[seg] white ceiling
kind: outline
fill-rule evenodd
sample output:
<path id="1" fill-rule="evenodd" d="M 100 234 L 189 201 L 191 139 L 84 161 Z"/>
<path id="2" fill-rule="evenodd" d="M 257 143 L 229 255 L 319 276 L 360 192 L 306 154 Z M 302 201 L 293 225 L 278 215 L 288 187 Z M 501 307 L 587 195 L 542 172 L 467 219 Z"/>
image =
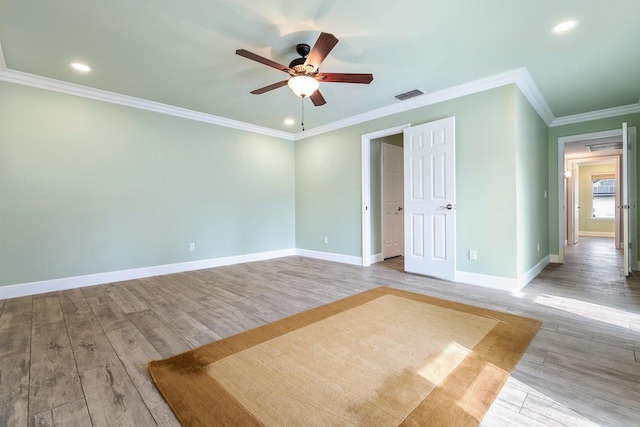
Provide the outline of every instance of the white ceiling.
<path id="1" fill-rule="evenodd" d="M 341 40 L 321 66 L 321 72 L 374 73 L 371 85 L 321 83 L 321 91 L 328 104 L 320 107 L 306 106 L 306 124 L 309 129 L 399 103 L 393 95 L 418 88 L 430 93 L 526 66 L 555 118 L 638 104 L 640 97 L 640 24 L 640 2 L 636 0 L 539 0 L 535 1 L 507 0 L 403 0 L 391 3 L 372 0 L 135 0 L 0 0 L 0 43 L 7 71 L 18 71 L 136 97 L 282 131 L 297 132 L 299 124 L 289 127 L 282 122 L 288 117 L 300 120 L 300 101 L 286 86 L 258 96 L 248 92 L 286 78 L 286 74 L 234 54 L 236 49 L 243 48 L 286 65 L 296 57 L 296 43 L 313 44 L 321 31 L 332 33 Z M 579 25 L 568 34 L 552 34 L 551 27 L 568 18 L 578 19 Z M 79 74 L 68 68 L 71 61 L 84 61 L 94 69 L 90 74 Z"/>

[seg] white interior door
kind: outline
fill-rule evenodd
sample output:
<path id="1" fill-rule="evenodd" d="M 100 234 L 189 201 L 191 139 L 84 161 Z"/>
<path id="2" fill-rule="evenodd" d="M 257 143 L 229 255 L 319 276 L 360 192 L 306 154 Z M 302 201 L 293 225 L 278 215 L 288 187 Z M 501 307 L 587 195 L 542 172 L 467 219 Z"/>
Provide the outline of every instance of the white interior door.
<path id="1" fill-rule="evenodd" d="M 629 190 L 630 186 L 629 173 L 629 162 L 630 158 L 629 154 L 628 134 L 627 123 L 625 122 L 622 126 L 622 139 L 623 143 L 622 150 L 622 206 L 621 204 L 623 227 L 623 242 L 624 264 L 623 268 L 625 276 L 629 276 L 630 269 L 630 258 L 629 254 L 630 250 L 629 246 L 631 241 L 630 236 L 630 217 L 629 213 L 630 203 Z"/>
<path id="2" fill-rule="evenodd" d="M 383 143 L 381 159 L 382 163 L 382 194 L 383 216 L 382 226 L 383 246 L 383 258 L 385 259 L 403 255 L 404 247 L 404 230 L 403 193 L 404 189 L 403 180 L 403 148 Z"/>
<path id="3" fill-rule="evenodd" d="M 455 117 L 445 119 L 405 129 L 404 134 L 405 213 L 405 271 L 431 276 L 455 281 Z"/>
<path id="4" fill-rule="evenodd" d="M 570 243 L 573 245 L 578 243 L 579 233 L 579 224 L 580 210 L 581 208 L 580 204 L 579 179 L 579 166 L 577 163 L 573 163 L 572 172 L 572 177 L 573 187 L 572 191 L 573 195 L 573 215 L 574 215 L 572 224 L 573 228 L 572 232 L 573 236 L 573 241 Z"/>

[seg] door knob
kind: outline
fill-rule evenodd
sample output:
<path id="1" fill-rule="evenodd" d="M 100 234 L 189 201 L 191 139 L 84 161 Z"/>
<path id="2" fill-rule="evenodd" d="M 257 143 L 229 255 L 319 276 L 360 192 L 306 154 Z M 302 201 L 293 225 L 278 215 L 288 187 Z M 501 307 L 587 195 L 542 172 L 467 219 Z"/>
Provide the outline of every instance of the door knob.
<path id="1" fill-rule="evenodd" d="M 398 207 L 398 211 L 402 211 L 404 209 L 402 207 Z"/>
<path id="2" fill-rule="evenodd" d="M 443 209 L 451 210 L 453 209 L 453 205 L 452 204 L 448 204 L 445 206 L 441 206 L 438 208 Z"/>

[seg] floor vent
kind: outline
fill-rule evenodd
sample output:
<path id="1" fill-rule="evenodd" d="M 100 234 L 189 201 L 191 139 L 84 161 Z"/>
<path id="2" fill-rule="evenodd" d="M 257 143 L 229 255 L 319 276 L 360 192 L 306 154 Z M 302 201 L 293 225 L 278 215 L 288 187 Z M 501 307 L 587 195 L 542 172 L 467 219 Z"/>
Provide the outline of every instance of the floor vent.
<path id="1" fill-rule="evenodd" d="M 410 91 L 396 95 L 395 94 L 395 98 L 402 101 L 424 94 L 420 89 L 415 89 Z"/>

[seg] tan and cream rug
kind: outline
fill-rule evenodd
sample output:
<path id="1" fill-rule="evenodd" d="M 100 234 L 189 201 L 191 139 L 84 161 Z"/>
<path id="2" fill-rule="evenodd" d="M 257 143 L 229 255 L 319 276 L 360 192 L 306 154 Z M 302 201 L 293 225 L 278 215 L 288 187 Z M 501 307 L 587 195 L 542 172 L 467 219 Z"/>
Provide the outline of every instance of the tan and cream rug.
<path id="1" fill-rule="evenodd" d="M 171 358 L 150 362 L 150 374 L 182 425 L 348 426 L 449 425 L 459 426 L 478 425 L 540 326 L 539 321 L 389 288 L 381 287 L 203 346 Z"/>

